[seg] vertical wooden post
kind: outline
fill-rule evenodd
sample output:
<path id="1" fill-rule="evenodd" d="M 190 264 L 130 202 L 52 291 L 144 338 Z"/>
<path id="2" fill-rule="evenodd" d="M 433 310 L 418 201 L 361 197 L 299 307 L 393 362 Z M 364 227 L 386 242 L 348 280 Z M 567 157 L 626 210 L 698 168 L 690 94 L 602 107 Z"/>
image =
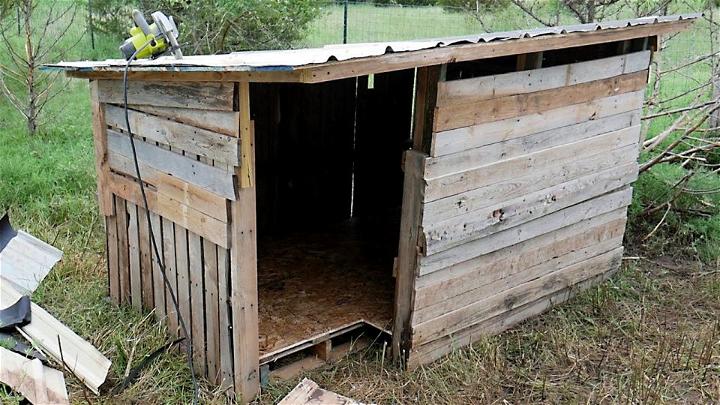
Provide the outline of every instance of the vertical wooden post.
<path id="1" fill-rule="evenodd" d="M 95 80 L 90 82 L 91 96 L 93 137 L 94 143 L 96 174 L 97 172 L 98 201 L 101 214 L 105 216 L 114 216 L 114 211 L 113 198 L 108 186 L 110 169 L 108 159 L 108 153 L 105 114 L 105 109 L 104 104 L 100 102 L 98 91 L 98 82 Z"/>
<path id="2" fill-rule="evenodd" d="M 250 109 L 249 83 L 241 81 L 238 85 L 238 105 L 240 112 L 240 167 L 236 168 L 238 179 L 238 186 L 236 190 L 236 200 L 231 202 L 231 293 L 233 332 L 233 348 L 235 393 L 241 396 L 240 401 L 248 404 L 259 392 L 259 357 L 257 267 L 256 224 L 256 199 L 254 161 L 254 143 Z"/>

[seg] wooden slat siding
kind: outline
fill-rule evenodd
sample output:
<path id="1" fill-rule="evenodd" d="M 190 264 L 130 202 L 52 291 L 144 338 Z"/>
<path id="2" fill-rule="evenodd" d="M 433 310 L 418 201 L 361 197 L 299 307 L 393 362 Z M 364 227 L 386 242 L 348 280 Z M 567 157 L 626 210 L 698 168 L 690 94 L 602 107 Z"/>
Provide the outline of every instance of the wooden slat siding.
<path id="1" fill-rule="evenodd" d="M 219 376 L 220 354 L 220 346 L 219 335 L 220 331 L 219 314 L 218 277 L 218 261 L 217 246 L 205 238 L 203 241 L 203 251 L 205 307 L 204 316 L 205 320 L 207 376 L 210 381 L 216 384 L 220 381 Z"/>
<path id="2" fill-rule="evenodd" d="M 97 183 L 98 203 L 101 214 L 107 217 L 115 215 L 113 208 L 113 197 L 111 192 L 107 188 L 107 177 L 109 172 L 108 155 L 108 150 L 105 119 L 105 104 L 100 101 L 98 86 L 98 81 L 90 81 L 92 117 L 93 140 L 95 156 L 95 166 L 97 177 Z"/>
<path id="3" fill-rule="evenodd" d="M 641 109 L 631 111 L 604 118 L 587 121 L 576 124 L 537 133 L 520 138 L 516 138 L 453 154 L 429 159 L 426 163 L 426 178 L 435 178 L 466 170 L 503 160 L 507 160 L 553 147 L 575 142 L 640 124 Z"/>
<path id="4" fill-rule="evenodd" d="M 148 213 L 145 208 L 142 202 L 137 206 L 138 216 L 139 242 L 141 273 L 141 279 L 142 299 L 143 307 L 148 311 L 154 309 L 154 292 L 153 273 L 150 247 L 149 230 L 147 220 Z"/>
<path id="5" fill-rule="evenodd" d="M 169 286 L 163 282 L 166 299 L 166 309 L 167 325 L 168 329 L 173 336 L 180 336 L 179 331 L 178 315 L 171 296 L 171 292 L 177 297 L 177 285 L 175 241 L 175 231 L 173 222 L 165 218 L 161 217 L 163 238 L 162 242 L 163 246 L 163 255 L 165 268 L 165 272 Z"/>
<path id="6" fill-rule="evenodd" d="M 644 89 L 647 84 L 647 69 L 638 72 L 595 81 L 548 90 L 475 102 L 435 108 L 434 132 L 443 131 L 545 111 L 564 106 L 586 102 L 596 99 Z"/>
<path id="7" fill-rule="evenodd" d="M 155 310 L 157 319 L 164 322 L 166 318 L 166 307 L 164 281 L 159 262 L 157 258 L 153 247 L 152 240 L 150 240 L 150 254 L 152 266 L 153 292 Z M 150 214 L 152 229 L 157 245 L 158 251 L 162 261 L 164 262 L 163 249 L 163 244 L 164 236 L 160 216 L 152 212 Z"/>
<path id="8" fill-rule="evenodd" d="M 205 189 L 228 199 L 234 199 L 234 192 L 232 174 L 189 158 L 183 156 L 179 154 L 142 141 L 136 137 L 135 144 L 142 177 L 152 178 L 155 171 L 166 173 Z M 113 170 L 131 175 L 135 173 L 133 158 L 129 137 L 108 129 L 108 145 L 110 153 L 110 166 Z M 114 159 L 114 155 L 124 156 L 126 160 Z"/>
<path id="9" fill-rule="evenodd" d="M 564 255 L 553 257 L 549 260 L 534 266 L 521 269 L 475 289 L 460 294 L 426 307 L 416 309 L 413 313 L 412 325 L 418 325 L 442 316 L 447 313 L 460 309 L 494 295 L 544 276 L 555 271 L 607 252 L 622 246 L 623 233 L 621 229 L 619 235 L 612 239 L 606 240 L 602 239 L 588 246 L 578 248 Z M 493 276 L 485 274 L 481 277 Z"/>
<path id="10" fill-rule="evenodd" d="M 125 200 L 118 196 L 114 196 L 116 210 L 117 220 L 118 250 L 119 289 L 120 301 L 123 304 L 130 304 L 130 261 L 129 242 L 128 225 L 129 227 L 128 213 Z"/>
<path id="11" fill-rule="evenodd" d="M 392 351 L 395 361 L 405 361 L 409 349 L 411 316 L 413 305 L 413 294 L 419 248 L 420 225 L 422 214 L 422 195 L 424 188 L 422 179 L 423 165 L 426 154 L 412 150 L 406 152 L 404 157 L 405 169 L 405 174 L 403 186 L 403 204 L 401 217 L 395 289 L 394 317 Z"/>
<path id="12" fill-rule="evenodd" d="M 539 264 L 544 258 L 559 256 L 578 246 L 582 246 L 588 240 L 596 235 L 595 231 L 604 232 L 618 224 L 626 221 L 626 209 L 624 207 L 605 214 L 602 214 L 516 244 L 487 253 L 446 268 L 442 270 L 421 276 L 416 281 L 416 307 L 421 308 L 432 303 L 478 287 L 493 280 L 482 276 L 486 273 L 491 274 L 496 274 L 495 268 L 505 267 L 517 270 Z"/>
<path id="13" fill-rule="evenodd" d="M 118 263 L 119 250 L 118 247 L 118 231 L 117 229 L 118 215 L 106 217 L 105 216 L 107 249 L 107 262 L 109 293 L 112 302 L 118 305 L 121 303 L 120 283 L 120 269 Z"/>
<path id="14" fill-rule="evenodd" d="M 487 236 L 493 233 L 514 227 L 539 217 L 549 214 L 620 188 L 637 180 L 638 166 L 634 162 L 626 165 L 566 182 L 495 205 L 444 221 L 431 224 L 423 228 L 426 254 L 430 255 L 467 242 Z"/>
<path id="15" fill-rule="evenodd" d="M 190 308 L 190 280 L 188 232 L 185 228 L 175 224 L 175 254 L 176 258 L 177 296 L 178 304 L 180 312 L 179 315 L 183 320 L 188 332 L 191 333 L 192 324 Z M 179 335 L 191 340 L 191 336 L 185 336 L 184 332 L 180 326 Z"/>
<path id="16" fill-rule="evenodd" d="M 219 365 L 220 370 L 218 384 L 222 390 L 226 390 L 234 384 L 233 360 L 232 321 L 231 316 L 230 287 L 231 283 L 229 269 L 230 258 L 228 254 L 228 250 L 221 247 L 217 247 L 218 261 L 218 288 L 219 316 L 218 320 L 219 340 L 219 350 L 220 354 Z"/>
<path id="17" fill-rule="evenodd" d="M 133 307 L 139 310 L 142 306 L 142 301 L 141 268 L 140 245 L 140 241 L 138 221 L 138 209 L 136 205 L 128 201 L 126 204 L 128 215 L 128 235 L 129 257 L 130 289 L 130 300 Z"/>
<path id="18" fill-rule="evenodd" d="M 206 375 L 205 319 L 204 318 L 205 309 L 204 296 L 204 283 L 203 276 L 204 270 L 202 246 L 202 241 L 201 237 L 191 231 L 188 231 L 189 268 L 190 290 L 190 306 L 192 331 L 191 331 L 195 365 L 196 372 L 200 375 Z"/>
<path id="19" fill-rule="evenodd" d="M 487 237 L 469 242 L 429 256 L 420 257 L 420 264 L 419 275 L 425 275 L 482 255 L 532 238 L 561 228 L 583 220 L 615 210 L 629 205 L 632 197 L 632 188 L 628 187 L 621 190 L 616 191 L 539 218 L 535 219 L 517 227 L 498 232 Z"/>
<path id="20" fill-rule="evenodd" d="M 417 69 L 416 80 L 416 91 L 413 122 L 413 149 L 420 152 L 427 152 L 431 146 L 432 140 L 432 132 L 434 116 L 434 111 L 436 106 L 438 83 L 440 79 L 442 67 L 441 65 Z"/>
<path id="21" fill-rule="evenodd" d="M 598 80 L 606 79 L 647 69 L 650 61 L 650 51 L 643 51 L 635 53 L 575 63 L 530 70 L 526 70 L 497 75 L 448 81 L 439 84 L 437 107 L 443 107 L 449 105 L 475 102 L 483 100 L 553 89 Z"/>
<path id="22" fill-rule="evenodd" d="M 639 148 L 639 144 L 633 144 L 609 151 L 603 151 L 594 155 L 545 169 L 541 168 L 526 175 L 515 177 L 493 184 L 475 189 L 425 204 L 423 218 L 423 226 L 428 226 L 434 223 L 442 221 L 522 196 L 559 183 L 568 181 L 594 173 L 629 164 L 636 164 Z"/>
<path id="23" fill-rule="evenodd" d="M 146 186 L 145 192 L 150 210 L 182 226 L 195 232 L 219 245 L 227 248 L 229 244 L 228 224 L 194 209 Z M 117 195 L 122 197 L 126 200 L 140 205 L 144 205 L 139 187 L 135 180 L 111 173 L 109 188 Z"/>
<path id="24" fill-rule="evenodd" d="M 228 204 L 226 199 L 199 187 L 171 176 L 163 175 L 159 181 L 155 184 L 159 194 L 163 194 L 175 200 L 184 205 L 206 214 L 223 222 L 228 224 Z"/>
<path id="25" fill-rule="evenodd" d="M 185 124 L 195 127 L 235 137 L 240 136 L 237 125 L 238 119 L 238 113 L 234 111 L 218 111 L 194 109 L 169 107 L 161 107 L 149 105 L 139 105 L 129 104 L 130 108 Z M 122 107 L 122 103 L 117 106 Z"/>
<path id="26" fill-rule="evenodd" d="M 173 147 L 208 158 L 235 165 L 239 163 L 238 152 L 239 145 L 238 138 L 218 133 L 144 113 L 143 111 L 128 110 L 132 133 L 139 137 Z M 106 105 L 105 117 L 108 125 L 117 129 L 126 131 L 125 117 L 123 108 L 110 105 Z"/>
<path id="27" fill-rule="evenodd" d="M 484 337 L 498 334 L 527 319 L 534 317 L 567 300 L 579 292 L 608 279 L 618 270 L 619 266 L 615 268 L 610 268 L 605 272 L 551 294 L 545 296 L 533 302 L 512 309 L 494 317 L 469 327 L 423 345 L 416 346 L 411 353 L 408 363 L 408 368 L 413 369 L 421 365 L 434 361 L 456 349 L 473 343 Z"/>
<path id="28" fill-rule="evenodd" d="M 429 202 L 500 182 L 554 166 L 562 165 L 575 160 L 584 158 L 603 151 L 610 151 L 621 147 L 638 143 L 640 125 L 638 125 L 575 142 L 562 145 L 526 155 L 476 168 L 470 170 L 432 179 L 426 177 L 427 185 L 425 201 Z"/>
<path id="29" fill-rule="evenodd" d="M 164 81 L 160 82 L 140 81 L 128 80 L 128 104 L 150 105 L 160 107 L 192 108 L 204 110 L 233 111 L 233 83 L 213 83 L 207 82 L 181 83 Z M 124 104 L 123 80 L 100 80 L 98 84 L 99 101 L 106 103 Z"/>
<path id="30" fill-rule="evenodd" d="M 561 269 L 526 283 L 516 286 L 496 295 L 491 296 L 467 306 L 444 314 L 439 317 L 413 327 L 413 345 L 420 345 L 450 334 L 528 303 L 618 267 L 621 261 L 623 248 L 619 247 L 613 250 Z"/>
<path id="31" fill-rule="evenodd" d="M 241 178 L 247 176 L 245 187 L 238 187 L 236 200 L 231 203 L 231 237 L 230 260 L 233 349 L 234 375 L 234 387 L 239 403 L 250 403 L 260 391 L 257 270 L 257 233 L 255 167 L 236 168 L 236 175 Z M 246 145 L 252 146 L 248 152 L 251 158 L 245 161 L 255 163 L 255 144 L 250 116 L 250 90 L 248 82 L 238 83 L 238 98 L 237 103 L 240 113 L 240 138 L 245 140 Z"/>
<path id="32" fill-rule="evenodd" d="M 622 113 L 641 109 L 643 104 L 644 90 L 601 98 L 584 103 L 576 104 L 536 113 L 445 131 L 434 133 L 431 151 L 431 156 L 436 157 L 464 151 L 507 140 L 524 137 L 533 134 L 567 126 L 590 120 L 603 118 Z"/>

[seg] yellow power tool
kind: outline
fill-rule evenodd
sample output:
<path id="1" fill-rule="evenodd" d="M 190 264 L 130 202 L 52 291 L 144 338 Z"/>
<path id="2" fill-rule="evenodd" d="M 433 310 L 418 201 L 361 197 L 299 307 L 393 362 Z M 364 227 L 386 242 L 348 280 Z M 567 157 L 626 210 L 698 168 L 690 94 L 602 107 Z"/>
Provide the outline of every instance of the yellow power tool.
<path id="1" fill-rule="evenodd" d="M 132 15 L 135 26 L 129 30 L 131 36 L 120 46 L 120 50 L 127 61 L 135 54 L 135 59 L 151 58 L 155 58 L 169 51 L 178 59 L 182 59 L 182 53 L 178 42 L 179 32 L 175 23 L 172 17 L 168 17 L 164 13 L 157 11 L 151 14 L 153 21 L 152 25 L 148 23 L 142 13 L 138 10 L 133 10 Z"/>

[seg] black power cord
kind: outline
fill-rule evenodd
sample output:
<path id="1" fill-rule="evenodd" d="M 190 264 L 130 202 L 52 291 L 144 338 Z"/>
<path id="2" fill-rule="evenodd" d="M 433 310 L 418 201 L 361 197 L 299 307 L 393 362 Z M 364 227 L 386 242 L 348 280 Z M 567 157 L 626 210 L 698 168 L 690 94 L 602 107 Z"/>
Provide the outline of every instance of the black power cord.
<path id="1" fill-rule="evenodd" d="M 174 307 L 184 334 L 187 338 L 187 358 L 193 385 L 193 404 L 197 405 L 199 397 L 199 388 L 195 373 L 193 362 L 193 347 L 187 327 L 181 314 L 176 296 L 166 274 L 165 264 L 160 254 L 151 222 L 150 215 L 146 215 L 147 223 L 153 248 L 153 251 L 163 277 L 165 287 L 170 293 Z M 123 80 L 124 108 L 124 114 L 126 127 L 130 142 L 137 179 L 139 184 L 145 210 L 149 213 L 149 207 L 144 185 L 141 175 L 134 139 L 134 135 L 131 130 L 130 125 L 128 107 L 128 73 L 130 65 L 137 55 L 140 52 L 149 45 L 152 41 L 147 41 L 143 46 L 137 49 L 127 61 L 124 69 Z"/>

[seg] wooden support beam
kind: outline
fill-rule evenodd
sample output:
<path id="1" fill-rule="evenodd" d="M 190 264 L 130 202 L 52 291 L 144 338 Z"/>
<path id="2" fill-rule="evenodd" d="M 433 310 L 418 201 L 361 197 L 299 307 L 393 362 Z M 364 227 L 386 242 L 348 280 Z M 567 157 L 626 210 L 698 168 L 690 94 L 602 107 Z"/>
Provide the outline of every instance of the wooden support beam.
<path id="1" fill-rule="evenodd" d="M 100 101 L 98 86 L 98 81 L 91 81 L 90 85 L 91 93 L 92 119 L 93 136 L 95 155 L 95 164 L 97 176 L 97 184 L 98 202 L 101 214 L 105 216 L 114 216 L 114 207 L 112 194 L 107 187 L 109 172 L 108 149 L 105 119 L 105 104 Z"/>

